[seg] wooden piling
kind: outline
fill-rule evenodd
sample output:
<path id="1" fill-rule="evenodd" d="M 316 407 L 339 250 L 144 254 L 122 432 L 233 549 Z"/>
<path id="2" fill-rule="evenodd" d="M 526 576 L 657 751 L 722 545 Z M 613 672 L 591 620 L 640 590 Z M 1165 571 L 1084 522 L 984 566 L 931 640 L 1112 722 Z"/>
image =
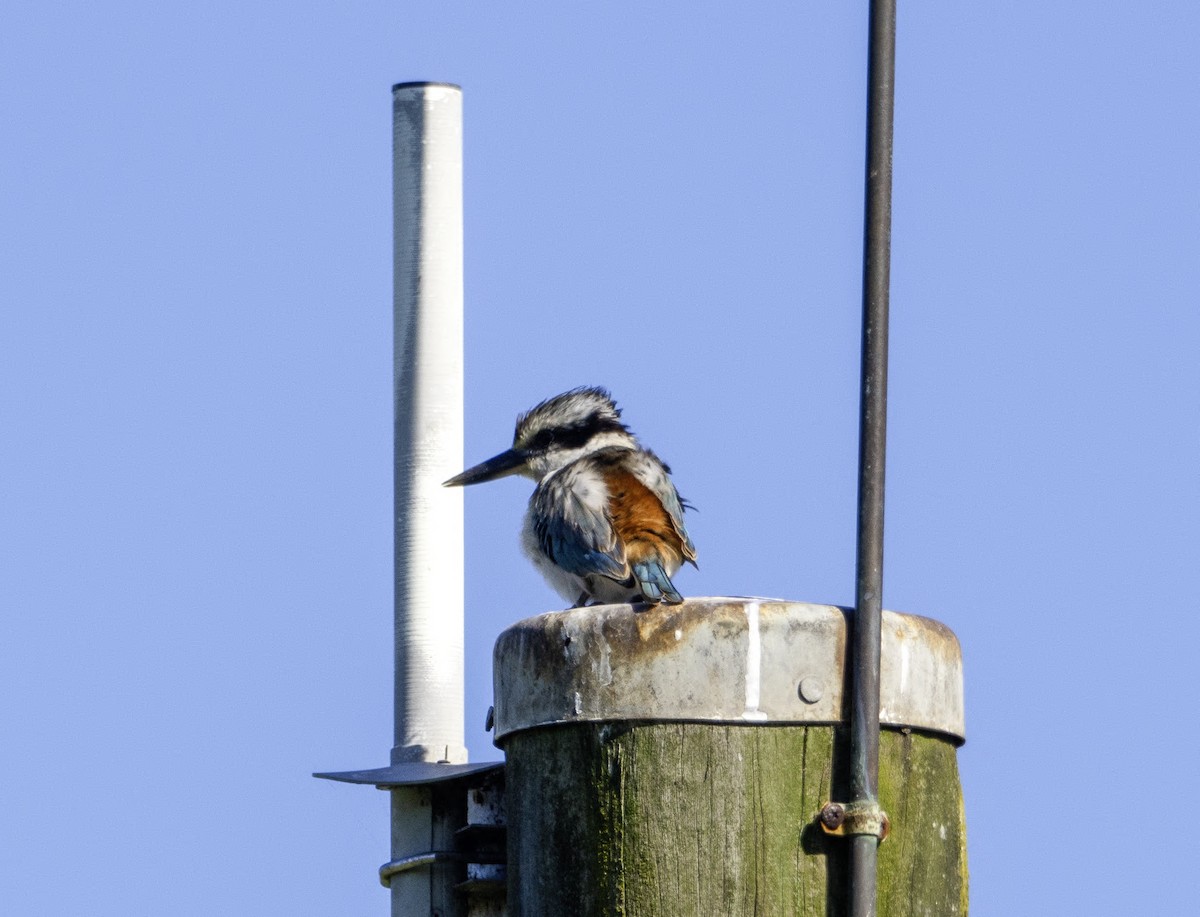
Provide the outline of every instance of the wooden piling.
<path id="1" fill-rule="evenodd" d="M 829 800 L 845 801 L 848 746 L 844 710 L 845 610 L 825 606 L 720 599 L 691 601 L 682 608 L 636 612 L 619 605 L 548 615 L 513 626 L 496 644 L 497 735 L 506 752 L 510 917 L 743 917 L 839 917 L 845 913 L 846 840 L 825 834 L 816 816 Z M 935 622 L 887 613 L 884 624 L 883 708 L 886 727 L 881 733 L 880 802 L 890 818 L 891 833 L 879 850 L 879 915 L 965 915 L 967 892 L 965 833 L 955 751 L 961 736 L 961 668 L 954 636 Z M 798 688 L 807 679 L 807 700 Z"/>

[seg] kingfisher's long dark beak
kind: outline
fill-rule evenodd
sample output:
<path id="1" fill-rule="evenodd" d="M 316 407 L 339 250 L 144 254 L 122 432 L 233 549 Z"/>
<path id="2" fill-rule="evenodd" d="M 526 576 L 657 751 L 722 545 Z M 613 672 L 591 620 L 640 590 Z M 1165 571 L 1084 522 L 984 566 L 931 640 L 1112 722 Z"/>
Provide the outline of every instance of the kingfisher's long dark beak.
<path id="1" fill-rule="evenodd" d="M 528 455 L 524 450 L 510 449 L 462 472 L 444 482 L 442 486 L 464 486 L 493 480 L 519 472 L 526 462 Z"/>

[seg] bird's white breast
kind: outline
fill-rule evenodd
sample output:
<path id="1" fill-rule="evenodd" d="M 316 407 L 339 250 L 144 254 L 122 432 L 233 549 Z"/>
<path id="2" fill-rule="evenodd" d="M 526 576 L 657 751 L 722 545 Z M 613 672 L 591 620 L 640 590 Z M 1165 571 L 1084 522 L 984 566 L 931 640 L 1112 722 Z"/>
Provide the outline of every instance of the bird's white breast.
<path id="1" fill-rule="evenodd" d="M 542 550 L 535 528 L 535 516 L 532 504 L 526 511 L 520 535 L 521 548 L 523 552 L 555 592 L 568 602 L 574 603 L 584 589 L 583 579 L 558 567 Z"/>

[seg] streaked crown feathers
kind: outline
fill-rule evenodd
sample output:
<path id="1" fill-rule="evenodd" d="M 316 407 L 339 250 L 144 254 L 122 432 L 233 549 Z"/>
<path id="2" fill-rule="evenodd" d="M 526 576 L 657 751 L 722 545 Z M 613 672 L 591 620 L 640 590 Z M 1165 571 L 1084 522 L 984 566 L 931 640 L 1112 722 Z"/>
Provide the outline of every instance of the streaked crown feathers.
<path id="1" fill-rule="evenodd" d="M 620 422 L 621 412 L 608 391 L 599 387 L 580 387 L 547 399 L 519 416 L 516 423 L 513 442 L 514 447 L 524 449 L 545 449 L 553 445 L 568 448 L 578 448 L 599 433 L 614 433 L 629 434 L 628 428 Z"/>

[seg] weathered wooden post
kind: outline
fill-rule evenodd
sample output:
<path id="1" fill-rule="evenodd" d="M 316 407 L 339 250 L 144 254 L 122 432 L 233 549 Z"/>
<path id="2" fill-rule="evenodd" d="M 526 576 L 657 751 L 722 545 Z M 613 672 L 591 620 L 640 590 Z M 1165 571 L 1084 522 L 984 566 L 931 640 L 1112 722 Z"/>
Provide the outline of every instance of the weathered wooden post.
<path id="1" fill-rule="evenodd" d="M 848 610 L 831 606 L 738 598 L 711 598 L 636 612 L 628 606 L 600 606 L 547 614 L 520 622 L 502 633 L 495 648 L 495 736 L 507 755 L 509 917 L 703 917 L 844 915 L 848 850 L 817 823 L 825 802 L 847 798 Z M 880 915 L 966 914 L 965 823 L 954 751 L 964 735 L 959 644 L 951 632 L 933 620 L 885 612 L 882 623 L 880 803 L 891 818 L 891 834 L 879 851 Z"/>

